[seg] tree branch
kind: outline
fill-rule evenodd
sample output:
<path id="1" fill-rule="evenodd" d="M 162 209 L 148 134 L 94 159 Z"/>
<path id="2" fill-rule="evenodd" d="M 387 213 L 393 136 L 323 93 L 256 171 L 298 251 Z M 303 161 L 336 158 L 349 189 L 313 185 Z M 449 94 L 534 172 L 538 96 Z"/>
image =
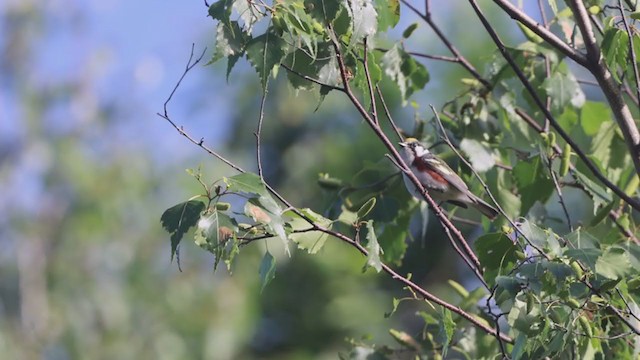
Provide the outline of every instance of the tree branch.
<path id="1" fill-rule="evenodd" d="M 549 120 L 551 125 L 565 141 L 566 141 L 594 175 L 599 180 L 637 211 L 640 211 L 640 202 L 628 195 L 603 175 L 597 167 L 579 147 L 575 141 L 564 131 L 555 118 L 548 110 L 527 78 L 511 56 L 493 28 L 488 21 L 479 7 L 476 0 L 469 0 L 469 2 L 488 33 L 498 48 L 504 58 L 509 64 L 527 91 L 531 96 L 538 107 Z M 620 97 L 622 105 L 619 109 L 626 109 L 626 113 L 630 112 Z M 640 134 L 637 139 L 640 143 Z M 609 80 L 613 81 L 609 75 Z M 640 157 L 638 160 L 640 167 Z"/>
<path id="2" fill-rule="evenodd" d="M 594 76 L 598 82 L 611 108 L 615 118 L 620 128 L 628 148 L 636 170 L 636 176 L 640 176 L 640 134 L 630 111 L 624 99 L 620 90 L 606 64 L 597 44 L 587 9 L 581 0 L 569 0 L 567 2 L 573 12 L 576 22 L 584 40 L 588 56 L 588 61 L 586 67 Z M 638 211 L 640 211 L 640 203 L 632 199 L 621 191 L 618 193 L 613 187 L 612 190 Z"/>
<path id="3" fill-rule="evenodd" d="M 534 20 L 507 0 L 494 0 L 494 2 L 506 12 L 510 17 L 524 25 L 539 36 L 549 44 L 579 64 L 583 66 L 587 67 L 588 61 L 584 54 L 571 47 L 563 41 L 552 32 L 545 27 Z"/>

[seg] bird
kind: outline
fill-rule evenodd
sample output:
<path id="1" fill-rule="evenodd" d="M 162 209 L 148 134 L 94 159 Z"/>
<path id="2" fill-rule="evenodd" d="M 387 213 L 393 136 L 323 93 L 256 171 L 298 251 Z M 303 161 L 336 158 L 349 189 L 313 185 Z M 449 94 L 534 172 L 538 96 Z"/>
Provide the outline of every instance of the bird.
<path id="1" fill-rule="evenodd" d="M 402 142 L 400 142 L 402 158 L 420 182 L 428 191 L 433 200 L 440 202 L 447 202 L 465 208 L 470 206 L 476 209 L 485 216 L 492 220 L 497 217 L 498 212 L 495 208 L 472 193 L 464 181 L 445 162 L 429 151 L 425 145 L 415 138 L 407 138 Z M 416 187 L 409 177 L 403 174 L 404 182 L 410 194 L 419 199 L 424 199 Z"/>

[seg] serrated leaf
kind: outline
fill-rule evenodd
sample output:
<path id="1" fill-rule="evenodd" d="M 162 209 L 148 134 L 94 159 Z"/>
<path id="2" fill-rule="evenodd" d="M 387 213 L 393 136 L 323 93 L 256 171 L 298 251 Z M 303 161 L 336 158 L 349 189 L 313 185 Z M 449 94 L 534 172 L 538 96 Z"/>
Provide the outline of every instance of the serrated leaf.
<path id="1" fill-rule="evenodd" d="M 336 17 L 340 9 L 341 1 L 337 0 L 306 0 L 304 2 L 306 11 L 315 19 L 324 24 L 332 22 Z"/>
<path id="2" fill-rule="evenodd" d="M 626 68 L 627 64 L 627 57 L 629 42 L 628 34 L 624 31 L 615 27 L 609 27 L 605 31 L 601 45 L 602 53 L 606 63 L 617 82 L 621 81 L 618 74 L 618 67 Z"/>
<path id="3" fill-rule="evenodd" d="M 475 241 L 474 246 L 478 257 L 482 265 L 489 270 L 497 270 L 517 261 L 515 254 L 517 248 L 511 240 L 505 235 L 501 233 L 489 233 L 480 237 Z"/>
<path id="4" fill-rule="evenodd" d="M 617 127 L 612 120 L 602 123 L 592 140 L 589 152 L 591 156 L 599 161 L 602 167 L 609 168 L 609 162 L 611 158 L 612 144 Z"/>
<path id="5" fill-rule="evenodd" d="M 472 166 L 476 171 L 481 172 L 485 172 L 492 168 L 495 164 L 495 159 L 492 152 L 478 141 L 476 140 L 466 138 L 461 141 L 460 146 L 461 150 L 468 156 Z"/>
<path id="6" fill-rule="evenodd" d="M 243 28 L 246 32 L 250 33 L 255 23 L 262 19 L 264 15 L 262 14 L 252 0 L 234 0 L 232 8 L 234 10 L 239 14 L 240 18 L 243 22 Z"/>
<path id="7" fill-rule="evenodd" d="M 235 0 L 220 0 L 210 5 L 208 11 L 208 15 L 214 19 L 218 20 L 222 22 L 228 22 L 232 11 L 232 5 Z"/>
<path id="8" fill-rule="evenodd" d="M 244 52 L 246 45 L 250 38 L 250 36 L 241 29 L 237 21 L 232 21 L 227 23 L 220 21 L 217 26 L 215 51 L 213 57 L 209 63 L 212 63 L 222 58 L 226 57 L 241 56 Z"/>
<path id="9" fill-rule="evenodd" d="M 390 77 L 397 85 L 403 98 L 405 104 L 407 100 L 415 91 L 423 89 L 426 84 L 429 80 L 429 74 L 426 68 L 403 50 L 401 44 L 396 44 L 385 53 L 381 60 L 386 75 Z"/>
<path id="10" fill-rule="evenodd" d="M 367 232 L 366 238 L 368 243 L 366 247 L 368 251 L 367 261 L 366 265 L 369 267 L 373 267 L 379 273 L 382 269 L 382 264 L 380 258 L 380 254 L 382 253 L 382 249 L 379 244 L 377 238 L 373 224 L 373 220 L 369 220 L 366 224 Z"/>
<path id="11" fill-rule="evenodd" d="M 275 278 L 276 266 L 276 262 L 275 258 L 271 255 L 269 251 L 266 251 L 261 262 L 259 269 L 259 273 L 261 284 L 261 292 L 263 292 L 266 286 Z"/>
<path id="12" fill-rule="evenodd" d="M 610 107 L 603 102 L 587 101 L 580 110 L 580 124 L 584 132 L 588 136 L 593 136 L 597 134 L 603 122 L 606 121 L 611 120 L 612 116 Z"/>
<path id="13" fill-rule="evenodd" d="M 275 66 L 280 64 L 286 54 L 285 51 L 287 44 L 283 41 L 281 37 L 269 31 L 253 39 L 247 44 L 246 53 L 248 59 L 258 74 L 263 88 L 263 90 L 266 86 L 267 80 L 271 72 Z"/>
<path id="14" fill-rule="evenodd" d="M 385 249 L 383 256 L 384 262 L 400 265 L 407 249 L 407 245 L 406 240 L 409 234 L 409 226 L 413 211 L 406 209 L 401 209 L 397 212 L 397 216 L 389 223 L 385 224 L 384 229 L 378 240 L 382 248 Z"/>
<path id="15" fill-rule="evenodd" d="M 584 189 L 590 194 L 592 199 L 594 203 L 594 215 L 597 208 L 611 201 L 612 201 L 612 196 L 601 186 L 590 180 L 587 176 L 576 170 L 571 172 L 576 178 L 579 183 L 583 185 Z"/>
<path id="16" fill-rule="evenodd" d="M 552 75 L 544 80 L 542 84 L 543 88 L 551 99 L 552 110 L 559 113 L 565 108 L 570 105 L 577 108 L 581 107 L 585 101 L 585 96 L 580 86 L 574 76 L 571 72 L 564 72 L 559 70 L 552 73 Z"/>
<path id="17" fill-rule="evenodd" d="M 253 173 L 243 173 L 230 177 L 225 177 L 224 181 L 229 191 L 257 194 L 258 195 L 267 195 L 268 193 L 264 184 L 259 176 Z"/>
<path id="18" fill-rule="evenodd" d="M 596 263 L 598 259 L 602 254 L 602 250 L 595 248 L 585 248 L 581 249 L 569 249 L 565 250 L 564 254 L 570 258 L 581 261 L 580 262 L 584 265 L 593 271 L 597 270 L 596 269 Z"/>
<path id="19" fill-rule="evenodd" d="M 452 318 L 451 312 L 447 309 L 443 308 L 441 314 L 439 321 L 439 336 L 442 341 L 442 355 L 445 359 L 447 352 L 455 331 L 455 323 Z"/>
<path id="20" fill-rule="evenodd" d="M 214 246 L 217 246 L 225 243 L 228 239 L 232 237 L 237 230 L 237 227 L 231 217 L 221 212 L 215 210 L 209 214 L 202 215 L 198 221 L 197 225 L 197 229 L 194 236 L 196 244 L 200 246 L 207 244 Z"/>
<path id="21" fill-rule="evenodd" d="M 282 209 L 269 195 L 264 195 L 257 198 L 251 198 L 245 205 L 245 214 L 260 223 L 266 225 L 273 234 L 280 238 L 283 243 L 286 253 L 290 256 L 290 251 L 288 247 L 289 238 L 285 230 L 284 225 L 285 223 L 282 217 Z"/>
<path id="22" fill-rule="evenodd" d="M 171 259 L 173 259 L 178 246 L 184 235 L 190 228 L 196 225 L 200 217 L 200 213 L 204 210 L 205 206 L 203 202 L 195 200 L 189 200 L 191 201 L 183 202 L 168 209 L 161 215 L 161 223 L 164 229 L 171 234 Z"/>
<path id="23" fill-rule="evenodd" d="M 350 45 L 358 44 L 366 37 L 370 37 L 376 33 L 377 29 L 377 12 L 373 4 L 372 0 L 357 0 L 355 1 L 349 1 L 347 6 L 348 12 L 351 18 L 352 29 L 352 33 L 350 41 Z"/>
<path id="24" fill-rule="evenodd" d="M 623 278 L 631 272 L 632 268 L 628 251 L 621 248 L 613 247 L 608 249 L 597 259 L 595 266 L 595 270 L 598 275 L 601 275 L 609 279 L 619 279 Z"/>
<path id="25" fill-rule="evenodd" d="M 230 270 L 231 262 L 239 250 L 235 239 L 235 235 L 237 231 L 237 225 L 234 219 L 230 217 L 227 214 L 214 210 L 209 213 L 202 214 L 198 222 L 194 237 L 195 243 L 202 248 L 212 253 L 215 257 L 214 270 L 218 267 L 220 260 L 224 259 L 227 265 Z M 226 247 L 231 240 L 231 246 Z"/>
<path id="26" fill-rule="evenodd" d="M 540 156 L 545 156 L 541 155 L 527 160 L 520 161 L 513 169 L 512 173 L 516 181 L 522 202 L 521 211 L 525 215 L 536 201 L 545 202 L 553 194 L 554 186 L 552 180 L 548 177 L 548 172 Z"/>
<path id="27" fill-rule="evenodd" d="M 298 233 L 293 232 L 289 234 L 289 238 L 298 245 L 298 248 L 305 250 L 310 254 L 315 254 L 322 248 L 329 235 L 319 231 L 310 231 Z M 310 228 L 311 226 L 308 222 L 292 211 L 290 210 L 282 214 L 292 218 L 288 223 L 291 227 L 292 230 L 305 230 Z M 331 220 L 325 218 L 309 209 L 299 209 L 303 214 L 308 217 L 317 224 L 325 228 L 331 229 L 332 224 Z"/>

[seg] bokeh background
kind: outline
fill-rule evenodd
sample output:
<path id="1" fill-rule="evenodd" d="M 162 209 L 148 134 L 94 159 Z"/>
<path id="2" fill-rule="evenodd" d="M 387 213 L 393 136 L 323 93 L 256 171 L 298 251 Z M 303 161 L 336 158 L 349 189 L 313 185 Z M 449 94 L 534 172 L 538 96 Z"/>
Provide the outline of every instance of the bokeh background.
<path id="1" fill-rule="evenodd" d="M 230 275 L 223 266 L 213 273 L 213 259 L 185 237 L 180 254 L 182 272 L 170 258 L 169 236 L 160 227 L 159 216 L 167 208 L 201 192 L 198 184 L 184 169 L 199 167 L 210 181 L 235 172 L 187 141 L 157 114 L 184 69 L 193 43 L 197 52 L 214 45 L 214 25 L 202 1 L 3 0 L 0 4 L 0 291 L 0 354 L 2 359 L 333 359 L 348 349 L 349 342 L 363 339 L 380 344 L 394 343 L 385 329 L 393 327 L 415 333 L 421 326 L 412 313 L 424 304 L 404 305 L 390 319 L 383 316 L 392 309 L 392 297 L 406 296 L 398 286 L 382 275 L 362 271 L 365 259 L 334 239 L 316 256 L 294 251 L 292 258 L 270 247 L 278 263 L 276 279 L 261 294 L 257 268 L 266 245 L 258 243 L 244 248 Z M 297 206 L 323 209 L 332 199 L 315 184 L 320 171 L 349 179 L 365 160 L 379 161 L 385 152 L 340 94 L 330 94 L 317 112 L 313 112 L 319 99 L 312 94 L 296 93 L 282 80 L 271 83 L 263 140 L 266 178 Z M 194 67 L 169 105 L 171 117 L 193 135 L 246 169 L 255 169 L 254 138 L 260 95 L 258 80 L 247 64 L 240 62 L 227 83 L 224 64 Z M 453 258 L 437 226 L 432 226 L 426 239 L 413 239 L 401 271 L 410 273 L 436 293 L 447 298 L 446 278 L 466 281 L 465 271 Z M 435 4 L 440 24 L 472 61 L 488 60 L 487 39 L 468 38 L 468 26 L 462 27 L 453 19 L 474 19 L 466 6 Z M 454 65 L 426 61 L 433 80 L 417 98 L 421 104 L 439 104 L 455 95 L 464 72 Z M 410 131 L 415 117 L 428 117 L 428 109 L 401 108 L 397 95 L 389 94 L 390 106 L 401 125 Z M 406 46 L 428 53 L 449 55 L 423 26 Z M 415 20 L 404 7 L 399 32 Z"/>

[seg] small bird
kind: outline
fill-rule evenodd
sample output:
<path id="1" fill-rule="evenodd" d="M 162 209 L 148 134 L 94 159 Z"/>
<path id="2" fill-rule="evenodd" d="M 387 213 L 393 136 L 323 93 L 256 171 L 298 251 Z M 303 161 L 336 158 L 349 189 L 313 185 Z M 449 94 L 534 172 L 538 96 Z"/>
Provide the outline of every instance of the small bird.
<path id="1" fill-rule="evenodd" d="M 464 181 L 442 160 L 428 150 L 424 145 L 414 138 L 408 138 L 403 142 L 398 143 L 402 148 L 401 154 L 405 162 L 409 166 L 420 182 L 429 192 L 429 195 L 436 201 L 440 202 L 445 201 L 461 207 L 465 208 L 469 205 L 475 208 L 491 220 L 495 219 L 499 212 L 493 207 L 472 193 L 470 191 Z M 422 195 L 417 190 L 412 181 L 405 175 L 403 174 L 405 185 L 411 194 L 418 199 L 422 199 Z"/>

